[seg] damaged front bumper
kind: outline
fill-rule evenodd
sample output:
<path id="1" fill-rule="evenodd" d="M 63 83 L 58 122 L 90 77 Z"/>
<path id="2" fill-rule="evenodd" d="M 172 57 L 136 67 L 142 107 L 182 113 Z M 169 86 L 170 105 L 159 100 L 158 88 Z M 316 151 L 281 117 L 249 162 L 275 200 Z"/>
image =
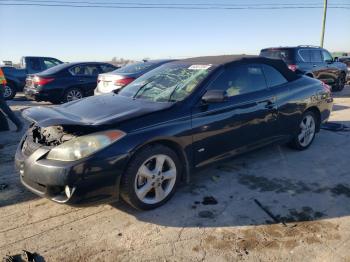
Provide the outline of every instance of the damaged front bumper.
<path id="1" fill-rule="evenodd" d="M 111 158 L 105 158 L 101 155 L 97 154 L 78 161 L 59 161 L 46 159 L 46 156 L 50 149 L 49 147 L 35 145 L 39 147 L 32 149 L 29 155 L 26 148 L 34 145 L 27 145 L 23 146 L 27 141 L 25 136 L 18 147 L 15 158 L 15 164 L 16 168 L 19 172 L 22 184 L 31 191 L 39 196 L 48 198 L 58 203 L 63 203 L 73 205 L 82 205 L 87 204 L 112 202 L 118 200 L 119 192 L 119 182 L 128 158 L 128 154 L 121 154 Z"/>

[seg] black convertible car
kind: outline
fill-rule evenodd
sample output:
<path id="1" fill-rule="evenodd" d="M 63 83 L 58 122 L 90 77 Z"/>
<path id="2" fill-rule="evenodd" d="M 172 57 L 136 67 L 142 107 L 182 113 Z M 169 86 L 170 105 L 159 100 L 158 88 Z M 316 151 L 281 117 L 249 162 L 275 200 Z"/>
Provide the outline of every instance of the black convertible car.
<path id="1" fill-rule="evenodd" d="M 142 209 L 152 209 L 165 203 L 173 194 L 180 180 L 189 181 L 192 170 L 210 163 L 273 143 L 288 143 L 299 151 L 309 147 L 320 128 L 320 124 L 328 119 L 332 108 L 332 99 L 329 86 L 318 80 L 303 76 L 298 76 L 288 68 L 283 61 L 259 57 L 218 56 L 194 58 L 168 63 L 140 77 L 119 92 L 87 98 L 51 108 L 36 107 L 24 111 L 22 115 L 32 123 L 19 145 L 16 155 L 16 166 L 19 171 L 22 183 L 32 192 L 57 202 L 76 205 L 85 203 L 114 201 L 121 197 L 135 208 Z"/>

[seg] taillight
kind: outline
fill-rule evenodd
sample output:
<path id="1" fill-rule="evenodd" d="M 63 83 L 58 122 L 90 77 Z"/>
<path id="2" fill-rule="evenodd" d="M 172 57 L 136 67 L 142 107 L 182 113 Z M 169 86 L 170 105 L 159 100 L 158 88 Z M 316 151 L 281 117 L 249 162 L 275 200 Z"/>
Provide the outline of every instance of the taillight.
<path id="1" fill-rule="evenodd" d="M 297 70 L 297 65 L 291 64 L 292 65 L 288 65 L 288 68 L 294 72 Z"/>
<path id="2" fill-rule="evenodd" d="M 127 85 L 133 81 L 134 81 L 134 78 L 121 78 L 123 79 L 119 79 L 115 81 L 114 85 L 119 86 L 123 86 Z"/>
<path id="3" fill-rule="evenodd" d="M 35 85 L 39 85 L 42 86 L 47 84 L 53 81 L 55 79 L 53 78 L 47 78 L 37 77 L 38 76 L 34 77 L 33 81 Z"/>

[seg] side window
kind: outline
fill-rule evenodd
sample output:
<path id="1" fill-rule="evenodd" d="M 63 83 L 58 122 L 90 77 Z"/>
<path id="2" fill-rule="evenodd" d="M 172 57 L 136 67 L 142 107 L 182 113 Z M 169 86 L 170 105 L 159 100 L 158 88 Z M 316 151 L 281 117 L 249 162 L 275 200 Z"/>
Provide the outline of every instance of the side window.
<path id="1" fill-rule="evenodd" d="M 333 61 L 333 57 L 329 54 L 330 53 L 324 50 L 322 52 L 323 57 L 323 61 L 325 62 L 329 62 Z"/>
<path id="2" fill-rule="evenodd" d="M 95 65 L 79 65 L 74 67 L 73 67 L 69 70 L 72 75 L 77 76 L 97 76 L 99 73 L 98 67 Z"/>
<path id="3" fill-rule="evenodd" d="M 268 87 L 272 87 L 277 86 L 284 84 L 288 82 L 287 80 L 279 71 L 272 67 L 268 65 L 262 65 L 266 79 L 266 80 Z"/>
<path id="4" fill-rule="evenodd" d="M 265 79 L 260 65 L 243 65 L 241 66 L 237 66 L 229 67 L 216 79 L 210 85 L 209 89 L 218 89 L 226 91 L 227 95 L 230 97 L 249 93 L 261 90 L 267 88 Z"/>
<path id="5" fill-rule="evenodd" d="M 74 76 L 84 76 L 85 74 L 85 66 L 83 65 L 79 65 L 74 67 L 73 67 L 69 69 L 69 72 Z"/>
<path id="6" fill-rule="evenodd" d="M 56 60 L 48 58 L 44 58 L 43 61 L 46 69 L 50 68 L 59 64 L 61 64 Z"/>
<path id="7" fill-rule="evenodd" d="M 100 66 L 100 67 L 103 73 L 111 72 L 112 71 L 116 69 L 114 66 L 107 64 L 103 64 L 101 65 Z"/>
<path id="8" fill-rule="evenodd" d="M 321 63 L 322 61 L 321 51 L 319 50 L 310 50 L 311 63 L 312 62 L 317 63 Z"/>
<path id="9" fill-rule="evenodd" d="M 90 76 L 97 76 L 99 73 L 99 69 L 97 65 L 88 65 L 87 67 L 86 65 L 85 74 L 85 75 Z"/>
<path id="10" fill-rule="evenodd" d="M 299 51 L 299 55 L 301 58 L 303 62 L 311 62 L 310 53 L 310 51 L 306 49 L 302 49 L 300 50 Z"/>

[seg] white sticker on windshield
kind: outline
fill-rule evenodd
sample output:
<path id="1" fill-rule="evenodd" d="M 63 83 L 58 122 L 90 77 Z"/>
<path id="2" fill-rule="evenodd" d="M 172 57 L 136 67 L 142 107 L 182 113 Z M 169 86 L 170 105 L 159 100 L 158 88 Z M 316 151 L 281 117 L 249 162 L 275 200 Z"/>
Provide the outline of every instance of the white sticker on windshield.
<path id="1" fill-rule="evenodd" d="M 212 65 L 210 64 L 208 65 L 192 65 L 187 69 L 194 70 L 204 70 L 209 69 Z"/>

